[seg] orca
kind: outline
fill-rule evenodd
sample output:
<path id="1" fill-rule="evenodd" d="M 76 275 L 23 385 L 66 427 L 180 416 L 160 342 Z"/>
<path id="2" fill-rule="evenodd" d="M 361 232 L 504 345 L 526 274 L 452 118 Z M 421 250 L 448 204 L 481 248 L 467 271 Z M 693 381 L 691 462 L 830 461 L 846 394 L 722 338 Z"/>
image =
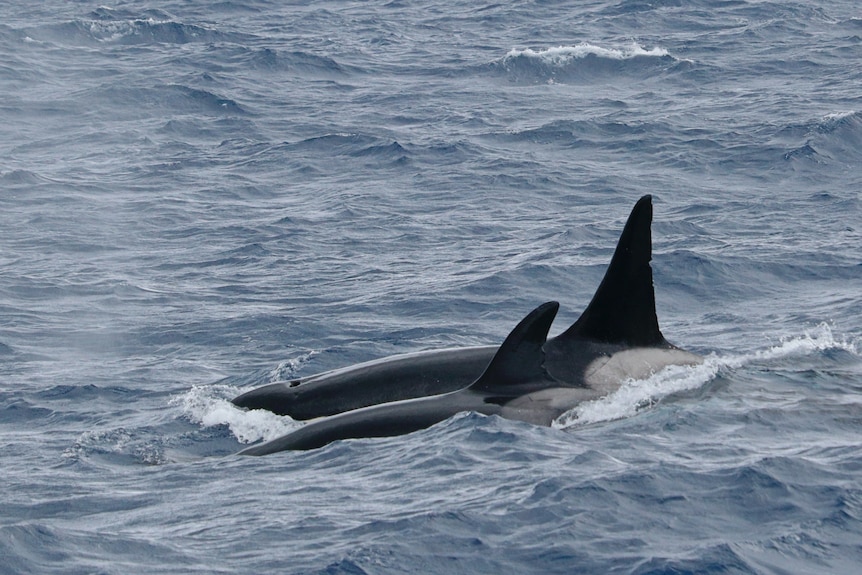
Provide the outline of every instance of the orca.
<path id="1" fill-rule="evenodd" d="M 588 306 L 575 323 L 558 336 L 547 339 L 543 346 L 543 368 L 560 388 L 570 388 L 574 397 L 583 396 L 585 389 L 603 395 L 615 390 L 625 379 L 641 379 L 668 365 L 700 363 L 703 358 L 669 344 L 660 331 L 656 311 L 651 262 L 652 196 L 646 195 L 636 203 L 627 220 L 605 275 Z M 232 400 L 235 406 L 251 409 L 263 409 L 298 420 L 314 419 L 378 404 L 445 394 L 475 385 L 498 352 L 496 345 L 426 351 L 390 357 L 330 371 L 293 381 L 273 383 L 240 395 Z M 561 397 L 560 392 L 546 393 L 550 402 Z"/>
<path id="2" fill-rule="evenodd" d="M 305 450 L 319 448 L 336 440 L 401 435 L 429 427 L 462 411 L 473 411 L 489 415 L 500 415 L 514 419 L 548 424 L 561 413 L 549 408 L 546 401 L 532 402 L 531 395 L 560 386 L 545 369 L 545 354 L 543 350 L 548 331 L 559 307 L 558 302 L 548 302 L 535 309 L 520 322 L 504 341 L 481 376 L 472 384 L 461 390 L 415 399 L 408 399 L 371 406 L 317 419 L 279 438 L 241 451 L 240 455 L 264 455 L 286 450 Z"/>

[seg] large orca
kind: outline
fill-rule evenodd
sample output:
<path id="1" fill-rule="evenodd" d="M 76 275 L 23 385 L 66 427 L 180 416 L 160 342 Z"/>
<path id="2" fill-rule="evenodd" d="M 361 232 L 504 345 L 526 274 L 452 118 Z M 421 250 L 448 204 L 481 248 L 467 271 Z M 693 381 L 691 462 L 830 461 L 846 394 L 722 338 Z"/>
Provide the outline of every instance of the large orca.
<path id="1" fill-rule="evenodd" d="M 547 340 L 543 347 L 545 371 L 562 387 L 606 393 L 613 390 L 626 378 L 640 379 L 667 365 L 697 363 L 701 358 L 677 348 L 666 341 L 659 328 L 655 307 L 651 260 L 652 198 L 647 194 L 636 203 L 626 223 L 606 273 L 590 303 L 577 321 L 561 334 Z M 495 345 L 428 351 L 395 356 L 331 371 L 292 381 L 270 384 L 238 396 L 232 401 L 235 405 L 250 409 L 264 409 L 299 420 L 326 416 L 377 404 L 441 394 L 463 389 L 477 381 L 499 349 Z"/>

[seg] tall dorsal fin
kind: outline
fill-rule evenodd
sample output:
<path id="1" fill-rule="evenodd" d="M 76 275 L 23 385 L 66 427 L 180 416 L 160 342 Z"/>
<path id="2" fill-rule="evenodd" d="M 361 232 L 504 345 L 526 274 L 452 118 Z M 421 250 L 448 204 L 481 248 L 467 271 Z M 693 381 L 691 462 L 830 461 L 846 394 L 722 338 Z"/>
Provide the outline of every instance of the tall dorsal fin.
<path id="1" fill-rule="evenodd" d="M 503 387 L 520 384 L 538 379 L 547 379 L 548 375 L 544 367 L 545 354 L 542 348 L 546 341 L 548 332 L 559 308 L 559 302 L 552 301 L 542 304 L 531 312 L 512 330 L 494 356 L 482 376 L 471 385 L 471 389 L 488 392 Z"/>
<path id="2" fill-rule="evenodd" d="M 606 273 L 590 303 L 580 317 L 560 338 L 586 339 L 608 343 L 616 343 L 634 346 L 655 346 L 667 343 L 660 331 L 656 312 L 652 271 L 650 266 L 651 248 L 652 197 L 646 194 L 635 205 L 626 223 Z"/>

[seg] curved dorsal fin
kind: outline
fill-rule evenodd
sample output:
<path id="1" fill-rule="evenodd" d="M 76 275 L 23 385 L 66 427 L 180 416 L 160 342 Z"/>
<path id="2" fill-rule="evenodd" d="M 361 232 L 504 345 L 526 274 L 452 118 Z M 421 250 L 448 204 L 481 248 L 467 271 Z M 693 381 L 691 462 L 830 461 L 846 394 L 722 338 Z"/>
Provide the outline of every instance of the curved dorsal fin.
<path id="1" fill-rule="evenodd" d="M 471 385 L 470 389 L 488 392 L 503 387 L 521 384 L 532 380 L 549 378 L 544 367 L 545 354 L 542 348 L 546 341 L 548 332 L 559 308 L 559 302 L 552 301 L 541 305 L 528 314 L 512 331 L 507 337 L 489 364 L 482 376 Z"/>
<path id="2" fill-rule="evenodd" d="M 651 247 L 652 197 L 646 194 L 635 205 L 626 223 L 606 273 L 590 303 L 577 321 L 556 339 L 582 339 L 633 346 L 654 346 L 667 344 L 659 328 L 655 307 L 655 298 L 651 266 Z"/>

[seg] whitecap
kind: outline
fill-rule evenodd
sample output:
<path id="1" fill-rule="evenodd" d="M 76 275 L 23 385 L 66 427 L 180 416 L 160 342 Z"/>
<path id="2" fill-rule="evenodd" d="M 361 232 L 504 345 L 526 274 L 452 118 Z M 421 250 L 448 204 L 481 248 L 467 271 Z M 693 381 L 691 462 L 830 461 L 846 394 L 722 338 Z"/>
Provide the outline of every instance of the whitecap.
<path id="1" fill-rule="evenodd" d="M 513 49 L 508 52 L 504 60 L 508 60 L 522 57 L 538 59 L 546 64 L 557 65 L 563 65 L 574 59 L 580 59 L 591 55 L 596 57 L 617 60 L 625 60 L 640 57 L 665 57 L 669 55 L 666 49 L 658 47 L 647 49 L 635 42 L 623 48 L 606 48 L 583 42 L 574 46 L 560 46 L 539 50 L 534 50 L 530 48 L 520 49 Z"/>

